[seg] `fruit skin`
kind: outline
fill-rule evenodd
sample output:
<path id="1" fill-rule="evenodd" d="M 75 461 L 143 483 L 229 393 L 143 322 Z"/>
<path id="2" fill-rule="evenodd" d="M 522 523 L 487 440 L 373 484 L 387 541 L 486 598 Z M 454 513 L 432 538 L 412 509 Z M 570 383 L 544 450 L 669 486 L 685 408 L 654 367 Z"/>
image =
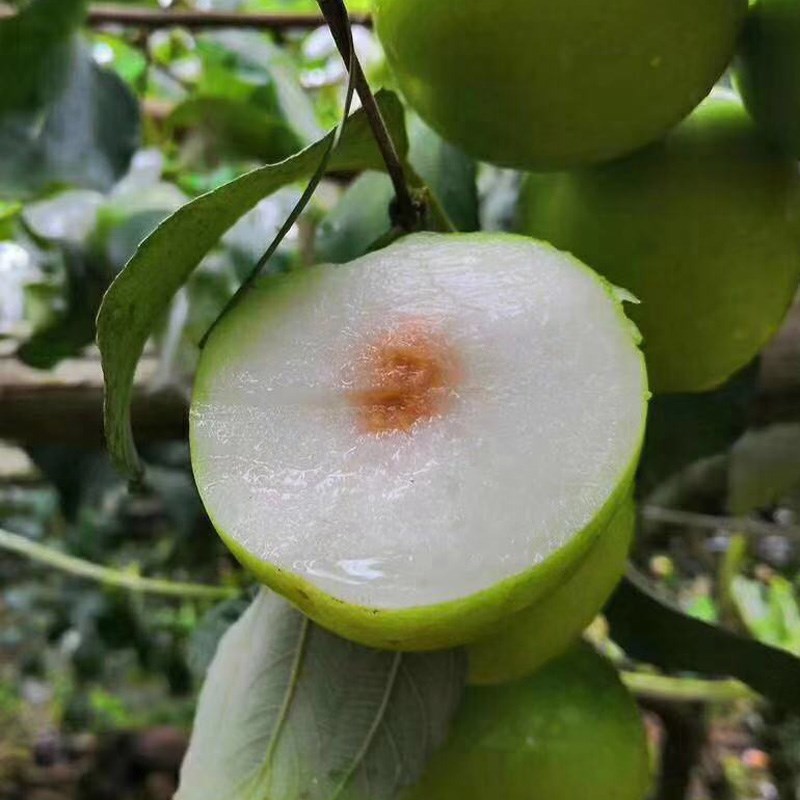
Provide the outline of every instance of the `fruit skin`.
<path id="1" fill-rule="evenodd" d="M 228 534 L 216 518 L 213 509 L 206 509 L 213 526 L 237 560 L 261 582 L 288 599 L 316 623 L 350 640 L 378 649 L 401 651 L 427 651 L 463 645 L 487 636 L 500 620 L 525 608 L 567 578 L 631 493 L 644 436 L 646 414 L 643 413 L 636 445 L 609 498 L 590 523 L 562 548 L 533 568 L 504 580 L 488 589 L 448 602 L 410 608 L 386 609 L 349 604 L 326 593 L 298 575 L 257 558 Z M 215 367 L 214 343 L 231 323 L 231 314 L 216 327 L 205 348 L 196 375 L 192 406 L 203 402 L 209 385 L 213 383 Z M 274 303 L 291 303 L 296 291 L 303 291 L 305 282 L 319 279 L 325 267 L 291 273 L 287 279 L 264 284 L 262 290 L 270 292 Z M 633 344 L 639 344 L 639 334 L 625 314 L 618 290 L 576 259 L 575 265 L 599 280 L 613 302 L 623 328 L 629 330 Z M 448 238 L 479 242 L 505 242 L 522 241 L 526 238 L 508 234 L 473 233 L 469 234 L 447 234 Z M 197 480 L 206 466 L 196 459 L 195 433 L 195 414 L 190 414 L 190 439 L 193 469 Z M 642 403 L 644 408 L 649 398 L 646 373 L 642 359 Z M 415 234 L 417 238 L 440 238 L 435 234 Z"/>
<path id="2" fill-rule="evenodd" d="M 468 687 L 447 742 L 432 760 L 420 783 L 403 796 L 403 800 L 536 800 L 645 800 L 650 781 L 646 737 L 639 710 L 612 665 L 583 643 L 527 679 L 494 687 Z"/>
<path id="3" fill-rule="evenodd" d="M 628 312 L 642 333 L 651 386 L 655 393 L 705 391 L 716 387 L 752 360 L 777 331 L 793 299 L 800 276 L 800 177 L 795 162 L 764 143 L 739 101 L 729 93 L 716 93 L 664 140 L 622 161 L 555 176 L 531 176 L 523 190 L 520 220 L 521 230 L 576 255 L 614 283 L 631 291 L 641 302 Z"/>
<path id="4" fill-rule="evenodd" d="M 654 141 L 689 113 L 709 92 L 734 55 L 736 40 L 747 10 L 747 0 L 616 0 L 611 5 L 585 0 L 375 0 L 376 29 L 407 101 L 436 131 L 478 159 L 527 170 L 559 169 L 616 158 Z"/>
<path id="5" fill-rule="evenodd" d="M 583 631 L 602 609 L 624 572 L 635 529 L 635 502 L 629 497 L 620 507 L 608 527 L 598 538 L 572 575 L 546 595 L 527 608 L 502 622 L 491 636 L 468 647 L 469 665 L 469 682 L 478 685 L 491 685 L 520 679 L 535 672 L 545 664 L 560 656 L 577 642 Z"/>
<path id="6" fill-rule="evenodd" d="M 735 79 L 747 108 L 770 140 L 783 147 L 796 158 L 800 158 L 800 3 L 796 0 L 760 0 L 751 7 L 745 26 L 736 63 Z"/>

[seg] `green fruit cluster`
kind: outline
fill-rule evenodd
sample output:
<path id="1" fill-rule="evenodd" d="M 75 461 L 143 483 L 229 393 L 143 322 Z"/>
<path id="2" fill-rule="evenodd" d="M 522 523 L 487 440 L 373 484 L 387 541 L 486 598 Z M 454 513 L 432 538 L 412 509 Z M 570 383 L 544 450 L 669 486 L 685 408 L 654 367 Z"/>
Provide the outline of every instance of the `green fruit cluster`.
<path id="1" fill-rule="evenodd" d="M 590 650 L 575 644 L 623 573 L 635 526 L 633 482 L 646 415 L 647 382 L 638 345 L 641 334 L 651 388 L 657 392 L 700 392 L 717 387 L 754 359 L 778 329 L 798 288 L 800 262 L 800 2 L 794 0 L 719 0 L 616 0 L 609 5 L 584 0 L 375 0 L 376 22 L 390 65 L 411 107 L 437 131 L 478 159 L 527 171 L 519 211 L 520 235 L 417 235 L 339 267 L 319 267 L 273 280 L 249 293 L 211 336 L 201 359 L 192 410 L 192 460 L 200 492 L 216 528 L 237 557 L 265 583 L 287 597 L 318 623 L 361 644 L 401 651 L 468 645 L 471 683 L 450 740 L 407 800 L 642 799 L 649 781 L 641 718 L 614 670 Z M 736 55 L 734 76 L 744 98 L 712 88 Z M 627 320 L 621 303 L 636 298 Z"/>

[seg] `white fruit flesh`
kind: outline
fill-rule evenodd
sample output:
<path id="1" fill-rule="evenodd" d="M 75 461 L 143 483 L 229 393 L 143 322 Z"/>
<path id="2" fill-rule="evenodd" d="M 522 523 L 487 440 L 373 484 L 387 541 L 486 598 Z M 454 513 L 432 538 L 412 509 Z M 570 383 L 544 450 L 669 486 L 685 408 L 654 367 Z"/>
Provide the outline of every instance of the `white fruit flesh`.
<path id="1" fill-rule="evenodd" d="M 192 458 L 200 493 L 217 529 L 255 559 L 292 574 L 339 601 L 376 609 L 404 609 L 459 600 L 534 568 L 587 527 L 630 474 L 644 426 L 646 381 L 634 327 L 625 318 L 613 291 L 582 264 L 544 244 L 513 236 L 420 234 L 344 266 L 324 266 L 263 282 L 216 329 L 201 359 L 191 417 Z"/>

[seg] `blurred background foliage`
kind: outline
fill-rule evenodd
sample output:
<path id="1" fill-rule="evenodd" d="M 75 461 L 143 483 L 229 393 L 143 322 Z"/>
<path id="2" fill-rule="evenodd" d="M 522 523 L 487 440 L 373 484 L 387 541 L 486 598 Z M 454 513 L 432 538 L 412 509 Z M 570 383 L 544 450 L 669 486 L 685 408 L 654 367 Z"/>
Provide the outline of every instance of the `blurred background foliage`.
<path id="1" fill-rule="evenodd" d="M 65 19 L 56 41 L 37 45 L 24 80 L 0 68 L 0 223 L 0 440 L 0 528 L 81 558 L 135 574 L 221 586 L 236 596 L 226 601 L 141 594 L 90 583 L 40 563 L 0 555 L 0 798 L 170 798 L 199 683 L 221 632 L 246 606 L 249 581 L 224 551 L 203 512 L 191 478 L 185 428 L 172 422 L 183 417 L 200 340 L 295 205 L 303 186 L 285 188 L 262 202 L 228 233 L 181 290 L 150 344 L 139 389 L 148 404 L 162 397 L 172 411 L 143 448 L 151 473 L 148 493 L 131 496 L 103 453 L 99 428 L 99 375 L 93 323 L 104 291 L 146 235 L 184 203 L 266 162 L 278 162 L 317 139 L 340 120 L 346 72 L 325 27 L 269 31 L 80 24 L 82 4 L 55 0 Z M 765 357 L 715 393 L 656 398 L 639 482 L 641 521 L 634 562 L 688 614 L 800 656 L 800 399 L 790 374 L 800 375 L 798 314 Z M 790 798 L 800 790 L 800 723 L 740 692 L 734 698 L 691 694 L 687 700 L 639 686 L 643 704 L 651 713 L 653 742 L 679 735 L 684 750 L 670 769 L 684 769 L 694 798 Z M 389 229 L 390 183 L 381 173 L 327 177 L 269 266 L 276 271 L 322 259 L 340 263 L 364 252 Z M 512 228 L 520 177 L 514 173 L 473 163 L 414 119 L 409 119 L 412 160 L 460 230 Z M 170 4 L 175 10 L 314 13 L 315 0 L 200 0 Z M 367 26 L 355 26 L 354 41 L 373 88 L 393 86 L 377 42 Z M 652 674 L 624 658 L 598 622 L 591 635 L 631 673 Z M 350 12 L 368 11 L 369 0 L 349 0 Z M 54 385 L 70 391 L 46 401 Z M 15 35 L 0 21 L 0 38 Z M 127 5 L 166 8 L 155 1 Z"/>

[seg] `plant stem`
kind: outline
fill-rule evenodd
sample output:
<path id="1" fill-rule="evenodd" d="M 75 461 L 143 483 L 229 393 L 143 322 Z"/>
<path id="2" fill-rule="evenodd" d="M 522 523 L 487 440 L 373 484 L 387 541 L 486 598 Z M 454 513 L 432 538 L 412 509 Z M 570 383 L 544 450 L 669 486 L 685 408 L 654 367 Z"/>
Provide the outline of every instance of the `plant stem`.
<path id="1" fill-rule="evenodd" d="M 733 679 L 717 680 L 707 680 L 687 678 L 679 678 L 640 672 L 627 671 L 622 673 L 623 683 L 638 697 L 668 702 L 689 703 L 730 703 L 742 700 L 756 701 L 761 697 L 744 684 Z"/>
<path id="2" fill-rule="evenodd" d="M 109 568 L 77 558 L 32 541 L 19 535 L 0 528 L 0 548 L 52 567 L 75 576 L 98 582 L 104 585 L 122 588 L 136 592 L 184 598 L 209 599 L 225 599 L 238 595 L 238 590 L 231 588 L 176 582 L 142 577 L 134 573 Z"/>
<path id="3" fill-rule="evenodd" d="M 343 0 L 317 0 L 339 51 L 346 65 L 352 63 L 354 72 L 355 87 L 371 127 L 375 139 L 383 158 L 396 195 L 396 204 L 393 211 L 397 224 L 407 233 L 420 229 L 425 211 L 412 196 L 399 155 L 356 54 L 352 51 L 351 21 Z"/>
<path id="4" fill-rule="evenodd" d="M 87 24 L 97 27 L 112 25 L 145 29 L 154 29 L 175 26 L 194 30 L 216 28 L 237 28 L 269 30 L 279 32 L 294 29 L 313 29 L 325 25 L 325 20 L 317 14 L 247 13 L 212 11 L 150 9 L 100 4 L 91 6 L 87 15 Z M 368 26 L 372 24 L 368 14 L 353 15 L 353 23 Z M 0 20 L 14 16 L 17 11 L 7 6 L 0 6 Z"/>
<path id="5" fill-rule="evenodd" d="M 650 505 L 641 508 L 641 516 L 645 521 L 658 523 L 671 524 L 687 527 L 695 527 L 714 531 L 723 529 L 733 532 L 746 534 L 752 537 L 778 535 L 794 539 L 800 539 L 800 527 L 794 526 L 784 526 L 749 518 L 724 517 Z"/>

